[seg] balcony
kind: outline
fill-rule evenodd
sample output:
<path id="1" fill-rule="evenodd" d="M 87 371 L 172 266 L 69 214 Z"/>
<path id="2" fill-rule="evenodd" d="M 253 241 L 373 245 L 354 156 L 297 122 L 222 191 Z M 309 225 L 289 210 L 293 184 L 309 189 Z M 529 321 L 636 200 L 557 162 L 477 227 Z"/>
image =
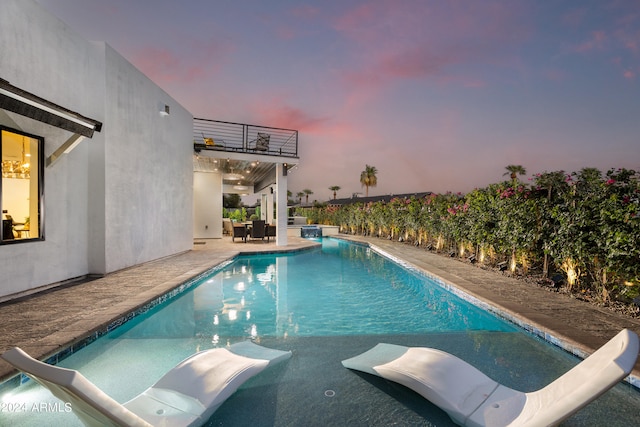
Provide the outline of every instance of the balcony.
<path id="1" fill-rule="evenodd" d="M 298 131 L 273 127 L 259 126 L 195 118 L 193 135 L 194 143 L 194 172 L 210 172 L 222 174 L 223 184 L 223 193 L 233 193 L 245 195 L 267 191 L 269 187 L 276 183 L 276 164 L 283 165 L 285 172 L 295 167 L 298 162 Z"/>
<path id="2" fill-rule="evenodd" d="M 271 156 L 298 158 L 298 131 L 296 130 L 218 121 L 198 118 L 194 118 L 193 134 L 195 151 L 200 152 L 204 150 L 240 153 L 247 153 Z"/>

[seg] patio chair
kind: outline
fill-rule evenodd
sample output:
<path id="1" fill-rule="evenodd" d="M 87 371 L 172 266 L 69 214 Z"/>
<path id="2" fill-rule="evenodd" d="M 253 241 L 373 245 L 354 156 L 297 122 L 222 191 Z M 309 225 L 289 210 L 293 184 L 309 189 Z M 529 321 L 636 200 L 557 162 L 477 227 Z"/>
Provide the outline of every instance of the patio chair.
<path id="1" fill-rule="evenodd" d="M 13 228 L 13 221 L 10 219 L 3 219 L 2 222 L 2 238 L 6 240 L 13 239 L 14 239 Z"/>
<path id="2" fill-rule="evenodd" d="M 245 382 L 268 367 L 291 357 L 291 352 L 270 349 L 245 341 L 223 348 L 218 348 L 197 353 L 180 363 L 151 387 L 127 403 L 121 404 L 111 398 L 77 371 L 49 365 L 32 358 L 22 350 L 16 347 L 4 353 L 1 357 L 48 389 L 58 398 L 71 404 L 72 411 L 86 426 L 199 426 L 205 423 L 225 400 Z"/>
<path id="3" fill-rule="evenodd" d="M 250 237 L 253 239 L 260 239 L 264 240 L 265 234 L 265 221 L 263 220 L 253 220 L 252 225 L 250 233 Z"/>
<path id="4" fill-rule="evenodd" d="M 632 371 L 638 356 L 639 347 L 638 336 L 632 331 L 624 329 L 589 357 L 547 386 L 537 391 L 525 393 L 508 388 L 494 381 L 473 366 L 450 354 L 431 348 L 407 347 L 389 344 L 379 344 L 367 352 L 342 362 L 345 367 L 371 374 L 399 383 L 413 390 L 445 411 L 457 424 L 467 426 L 546 426 L 558 424 L 578 411 L 615 385 Z"/>
<path id="5" fill-rule="evenodd" d="M 233 223 L 233 227 L 232 242 L 235 242 L 235 238 L 237 237 L 242 239 L 242 240 L 246 242 L 247 234 L 247 230 L 244 224 L 241 224 Z"/>
<path id="6" fill-rule="evenodd" d="M 228 218 L 223 218 L 223 233 L 228 235 L 231 236 L 233 235 L 233 225 L 232 221 Z"/>
<path id="7" fill-rule="evenodd" d="M 276 237 L 276 226 L 274 225 L 268 225 L 268 223 L 265 227 L 265 235 L 267 238 L 268 243 L 270 241 L 270 237 Z"/>
<path id="8" fill-rule="evenodd" d="M 248 148 L 257 151 L 268 151 L 269 149 L 270 138 L 270 134 L 257 132 L 257 137 L 253 142 L 256 144 L 252 147 Z"/>

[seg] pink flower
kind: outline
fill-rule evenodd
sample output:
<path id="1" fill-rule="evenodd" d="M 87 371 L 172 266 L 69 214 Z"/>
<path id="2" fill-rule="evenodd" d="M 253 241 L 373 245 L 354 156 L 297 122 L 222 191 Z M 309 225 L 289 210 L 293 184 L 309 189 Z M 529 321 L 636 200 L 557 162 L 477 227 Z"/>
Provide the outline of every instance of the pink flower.
<path id="1" fill-rule="evenodd" d="M 605 182 L 606 185 L 611 185 L 615 183 L 616 182 L 615 179 L 610 179 Z"/>

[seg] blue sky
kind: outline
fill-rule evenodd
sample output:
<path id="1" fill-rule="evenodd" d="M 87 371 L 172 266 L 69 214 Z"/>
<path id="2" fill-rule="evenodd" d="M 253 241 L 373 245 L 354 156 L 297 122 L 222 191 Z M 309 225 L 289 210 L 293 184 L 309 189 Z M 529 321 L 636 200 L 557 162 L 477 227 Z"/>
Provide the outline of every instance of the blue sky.
<path id="1" fill-rule="evenodd" d="M 89 0 L 37 0 L 43 6 L 88 39 L 106 41 L 197 117 L 299 129 L 301 165 L 289 176 L 291 191 L 313 190 L 310 200 L 326 200 L 333 196 L 328 186 L 339 185 L 339 198 L 363 191 L 358 179 L 367 164 L 378 168 L 378 186 L 370 189 L 370 195 L 421 191 L 464 192 L 502 180 L 507 164 L 524 165 L 529 175 L 546 171 L 577 171 L 584 167 L 640 169 L 640 1 L 590 1 L 480 0 L 476 1 L 330 0 L 325 1 Z"/>

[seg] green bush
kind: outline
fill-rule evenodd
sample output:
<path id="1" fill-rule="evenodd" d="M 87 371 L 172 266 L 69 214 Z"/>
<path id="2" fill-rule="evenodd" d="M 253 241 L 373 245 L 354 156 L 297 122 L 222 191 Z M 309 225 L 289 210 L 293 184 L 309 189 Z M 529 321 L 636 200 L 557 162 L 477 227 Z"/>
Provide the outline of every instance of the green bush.
<path id="1" fill-rule="evenodd" d="M 553 273 L 563 273 L 571 288 L 583 292 L 590 292 L 605 302 L 612 299 L 630 300 L 640 294 L 640 177 L 634 170 L 612 169 L 603 176 L 597 169 L 587 168 L 567 175 L 562 171 L 535 174 L 531 185 L 510 181 L 493 184 L 466 194 L 433 194 L 424 198 L 394 199 L 389 202 L 358 203 L 337 207 L 318 206 L 311 208 L 297 209 L 296 214 L 305 216 L 313 223 L 338 225 L 343 233 L 370 235 L 407 242 L 461 256 L 473 256 L 481 262 L 497 264 L 506 261 L 510 269 L 525 274 L 533 267 L 545 277 Z"/>

